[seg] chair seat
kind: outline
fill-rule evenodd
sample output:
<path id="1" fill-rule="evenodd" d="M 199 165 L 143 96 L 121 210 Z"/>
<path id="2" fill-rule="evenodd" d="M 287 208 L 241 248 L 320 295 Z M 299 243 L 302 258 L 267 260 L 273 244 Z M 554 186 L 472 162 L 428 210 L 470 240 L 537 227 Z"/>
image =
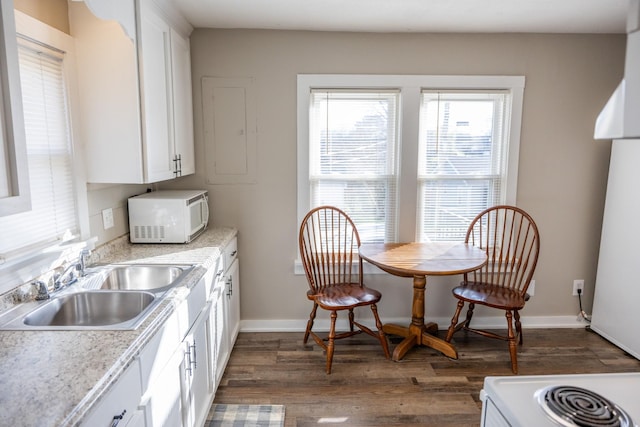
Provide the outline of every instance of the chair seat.
<path id="1" fill-rule="evenodd" d="M 339 284 L 328 287 L 322 290 L 322 292 L 315 294 L 310 290 L 306 293 L 308 298 L 315 301 L 318 305 L 324 309 L 331 310 L 335 310 L 348 309 L 355 306 L 360 306 L 374 304 L 378 303 L 381 298 L 381 293 L 376 290 L 354 283 L 347 283 L 345 284 Z"/>
<path id="2" fill-rule="evenodd" d="M 454 295 L 458 298 L 468 302 L 476 303 L 500 309 L 519 310 L 523 308 L 526 300 L 521 294 L 511 289 L 498 286 L 494 286 L 476 282 L 464 282 L 459 286 L 455 287 L 452 291 Z"/>

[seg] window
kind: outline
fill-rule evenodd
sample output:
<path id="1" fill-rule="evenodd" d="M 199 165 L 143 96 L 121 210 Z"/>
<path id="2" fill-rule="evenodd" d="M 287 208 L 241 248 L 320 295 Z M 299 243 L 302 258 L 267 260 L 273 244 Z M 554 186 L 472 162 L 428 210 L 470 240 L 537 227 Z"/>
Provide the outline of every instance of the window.
<path id="1" fill-rule="evenodd" d="M 18 38 L 18 54 L 26 137 L 27 157 L 29 172 L 32 207 L 30 211 L 0 218 L 0 231 L 3 237 L 0 241 L 0 254 L 18 253 L 32 247 L 36 247 L 48 242 L 54 242 L 79 233 L 74 181 L 70 123 L 64 65 L 65 52 L 21 34 Z M 22 34 L 20 24 L 24 21 L 18 20 L 18 33 Z"/>
<path id="2" fill-rule="evenodd" d="M 399 91 L 366 91 L 312 90 L 311 95 L 310 130 L 309 137 L 310 155 L 309 176 L 311 206 L 330 205 L 339 206 L 353 217 L 358 218 L 358 229 L 362 240 L 381 242 L 395 240 L 395 223 L 394 218 L 396 209 L 398 132 L 397 128 Z"/>
<path id="3" fill-rule="evenodd" d="M 509 95 L 509 91 L 441 91 L 423 90 L 421 95 L 418 170 L 418 218 L 417 241 L 440 241 L 463 240 L 469 224 L 476 214 L 490 206 L 505 202 L 505 169 L 504 157 L 508 142 L 504 130 L 508 123 L 506 112 Z"/>
<path id="4" fill-rule="evenodd" d="M 298 75 L 298 216 L 299 222 L 310 208 L 324 204 L 335 205 L 346 211 L 356 223 L 363 241 L 372 242 L 462 240 L 469 222 L 484 208 L 501 203 L 515 204 L 515 198 L 524 77 L 506 76 L 415 76 L 373 75 Z"/>

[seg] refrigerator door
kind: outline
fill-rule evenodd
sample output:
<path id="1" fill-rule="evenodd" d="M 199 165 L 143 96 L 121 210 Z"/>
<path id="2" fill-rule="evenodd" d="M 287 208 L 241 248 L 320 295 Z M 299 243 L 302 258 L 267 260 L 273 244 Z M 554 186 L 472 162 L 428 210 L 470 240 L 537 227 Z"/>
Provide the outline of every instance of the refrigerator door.
<path id="1" fill-rule="evenodd" d="M 637 323 L 634 319 L 640 297 L 640 139 L 613 140 L 598 264 L 591 327 L 594 331 L 640 360 L 640 335 L 637 330 Z"/>

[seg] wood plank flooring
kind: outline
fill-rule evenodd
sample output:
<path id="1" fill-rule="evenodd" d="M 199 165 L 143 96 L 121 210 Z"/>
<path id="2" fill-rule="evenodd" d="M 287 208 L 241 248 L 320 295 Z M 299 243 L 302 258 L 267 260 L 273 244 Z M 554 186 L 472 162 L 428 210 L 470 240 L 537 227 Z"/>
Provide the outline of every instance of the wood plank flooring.
<path id="1" fill-rule="evenodd" d="M 479 426 L 481 407 L 479 396 L 485 375 L 511 375 L 507 343 L 460 331 L 454 338 L 459 354 L 459 360 L 452 360 L 429 348 L 413 348 L 400 363 L 385 359 L 381 348 L 375 339 L 364 334 L 337 341 L 331 375 L 325 375 L 325 355 L 316 343 L 302 344 L 303 333 L 240 333 L 213 403 L 285 404 L 285 427 L 317 426 Z M 598 373 L 640 371 L 640 362 L 596 334 L 584 329 L 524 329 L 524 346 L 519 348 L 518 360 L 521 375 Z M 401 340 L 391 337 L 392 348 Z"/>

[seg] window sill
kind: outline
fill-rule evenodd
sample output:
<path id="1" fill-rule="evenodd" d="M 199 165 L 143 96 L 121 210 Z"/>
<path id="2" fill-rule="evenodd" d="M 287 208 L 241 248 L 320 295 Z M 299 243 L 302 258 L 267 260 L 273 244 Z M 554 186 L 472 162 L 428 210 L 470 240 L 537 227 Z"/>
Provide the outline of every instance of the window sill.
<path id="1" fill-rule="evenodd" d="M 370 264 L 365 261 L 363 264 L 363 272 L 365 275 L 376 274 L 388 274 L 380 269 Z M 299 259 L 294 260 L 294 275 L 305 275 L 304 267 L 303 267 L 301 259 L 297 258 Z M 357 263 L 353 269 L 355 273 L 357 269 Z"/>

